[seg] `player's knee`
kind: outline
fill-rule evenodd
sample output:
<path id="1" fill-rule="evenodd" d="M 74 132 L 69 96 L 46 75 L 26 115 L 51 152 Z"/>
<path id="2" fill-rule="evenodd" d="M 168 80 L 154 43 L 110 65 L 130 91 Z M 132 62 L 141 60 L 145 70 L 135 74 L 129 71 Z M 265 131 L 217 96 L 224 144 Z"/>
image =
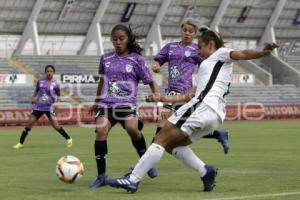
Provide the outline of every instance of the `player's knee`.
<path id="1" fill-rule="evenodd" d="M 57 131 L 61 131 L 59 130 L 63 128 L 62 127 L 54 124 L 51 126 Z"/>
<path id="2" fill-rule="evenodd" d="M 161 122 L 160 120 L 157 126 L 161 128 L 165 126 L 166 122 L 166 119 L 162 119 Z"/>
<path id="3" fill-rule="evenodd" d="M 25 127 L 25 131 L 30 132 L 32 128 L 32 125 L 31 127 L 27 126 Z"/>
<path id="4" fill-rule="evenodd" d="M 133 134 L 137 134 L 139 132 L 137 128 L 131 126 L 127 126 L 126 129 L 127 132 Z"/>
<path id="5" fill-rule="evenodd" d="M 168 141 L 163 137 L 161 137 L 161 134 L 159 134 L 155 136 L 155 138 L 154 143 L 158 144 L 166 149 L 167 147 L 168 149 Z"/>
<path id="6" fill-rule="evenodd" d="M 105 129 L 98 128 L 95 130 L 96 136 L 96 140 L 101 140 L 99 141 L 106 140 L 107 139 L 108 133 Z"/>
<path id="7" fill-rule="evenodd" d="M 166 152 L 169 152 L 167 153 L 172 154 L 173 149 L 174 148 L 168 145 L 165 147 L 164 147 Z"/>

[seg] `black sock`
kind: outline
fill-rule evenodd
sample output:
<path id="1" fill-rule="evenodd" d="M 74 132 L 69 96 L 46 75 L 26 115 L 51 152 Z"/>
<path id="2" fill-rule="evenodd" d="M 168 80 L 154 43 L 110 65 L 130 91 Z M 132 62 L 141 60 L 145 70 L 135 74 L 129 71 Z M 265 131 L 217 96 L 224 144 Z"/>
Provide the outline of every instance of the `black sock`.
<path id="1" fill-rule="evenodd" d="M 203 137 L 204 138 L 211 138 L 218 139 L 219 137 L 219 132 L 216 130 L 214 130 L 212 134 L 210 132 L 210 134 Z"/>
<path id="2" fill-rule="evenodd" d="M 161 127 L 157 127 L 155 135 L 153 138 L 151 143 L 153 143 L 155 139 L 155 137 L 162 128 Z"/>
<path id="3" fill-rule="evenodd" d="M 106 172 L 106 162 L 107 148 L 107 141 L 98 141 L 96 140 L 94 145 L 95 159 L 96 159 L 98 175 L 103 174 Z"/>
<path id="4" fill-rule="evenodd" d="M 70 139 L 70 137 L 62 127 L 61 128 L 57 130 L 65 139 Z"/>
<path id="5" fill-rule="evenodd" d="M 25 128 L 22 133 L 20 139 L 20 143 L 23 144 L 28 134 L 28 133 L 31 129 L 26 127 Z"/>
<path id="6" fill-rule="evenodd" d="M 135 148 L 139 156 L 142 157 L 142 156 L 146 151 L 146 143 L 143 135 L 142 135 L 140 140 L 131 140 L 133 145 Z"/>

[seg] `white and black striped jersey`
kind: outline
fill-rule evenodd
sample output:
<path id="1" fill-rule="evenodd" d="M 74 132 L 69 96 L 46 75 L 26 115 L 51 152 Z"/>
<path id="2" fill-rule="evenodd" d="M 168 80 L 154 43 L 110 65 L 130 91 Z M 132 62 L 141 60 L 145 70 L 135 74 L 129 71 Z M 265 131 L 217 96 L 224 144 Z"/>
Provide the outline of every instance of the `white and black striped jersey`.
<path id="1" fill-rule="evenodd" d="M 231 63 L 233 61 L 230 57 L 230 53 L 234 50 L 223 47 L 216 51 L 210 56 L 202 62 L 199 68 L 197 79 L 197 87 L 196 94 L 194 98 L 198 100 L 202 101 L 209 106 L 218 114 L 222 121 L 225 119 L 225 113 L 226 115 L 225 106 L 225 102 L 224 97 L 227 93 L 229 89 L 230 81 L 232 72 L 232 68 Z"/>

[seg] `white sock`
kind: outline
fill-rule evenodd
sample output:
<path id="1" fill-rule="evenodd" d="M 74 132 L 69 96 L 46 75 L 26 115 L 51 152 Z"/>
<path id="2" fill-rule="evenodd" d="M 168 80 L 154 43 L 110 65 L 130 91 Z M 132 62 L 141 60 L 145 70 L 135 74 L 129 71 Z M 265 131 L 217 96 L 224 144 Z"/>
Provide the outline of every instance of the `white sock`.
<path id="1" fill-rule="evenodd" d="M 196 156 L 192 150 L 189 147 L 185 146 L 181 146 L 173 149 L 172 154 L 175 157 L 180 160 L 186 165 L 198 171 L 201 177 L 203 177 L 206 173 L 205 163 L 201 160 L 200 160 L 198 156 Z"/>
<path id="2" fill-rule="evenodd" d="M 135 182 L 139 182 L 148 171 L 155 165 L 159 162 L 163 155 L 165 149 L 161 146 L 157 144 L 153 143 L 149 146 L 149 147 L 145 153 L 140 159 L 134 168 L 129 178 L 130 181 Z"/>

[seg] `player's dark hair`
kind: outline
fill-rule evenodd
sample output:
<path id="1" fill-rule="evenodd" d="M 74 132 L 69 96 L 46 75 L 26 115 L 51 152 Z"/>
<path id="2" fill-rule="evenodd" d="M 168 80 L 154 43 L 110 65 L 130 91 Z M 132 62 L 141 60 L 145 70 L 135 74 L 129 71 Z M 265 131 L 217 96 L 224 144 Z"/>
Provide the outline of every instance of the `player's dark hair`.
<path id="1" fill-rule="evenodd" d="M 121 24 L 115 26 L 114 27 L 111 32 L 111 37 L 115 31 L 120 30 L 124 31 L 128 37 L 129 42 L 128 43 L 127 49 L 128 49 L 130 53 L 133 52 L 140 54 L 141 54 L 142 50 L 143 50 L 141 46 L 140 46 L 136 40 L 136 38 L 134 34 L 133 33 L 131 28 Z"/>
<path id="2" fill-rule="evenodd" d="M 52 65 L 46 65 L 45 68 L 45 74 L 48 68 L 52 68 L 53 72 L 55 72 L 55 67 Z"/>
<path id="3" fill-rule="evenodd" d="M 199 34 L 198 38 L 201 38 L 204 43 L 207 44 L 211 41 L 214 41 L 215 43 L 216 49 L 218 49 L 222 47 L 224 47 L 224 42 L 222 36 L 218 33 L 212 30 L 205 26 L 199 28 Z"/>

